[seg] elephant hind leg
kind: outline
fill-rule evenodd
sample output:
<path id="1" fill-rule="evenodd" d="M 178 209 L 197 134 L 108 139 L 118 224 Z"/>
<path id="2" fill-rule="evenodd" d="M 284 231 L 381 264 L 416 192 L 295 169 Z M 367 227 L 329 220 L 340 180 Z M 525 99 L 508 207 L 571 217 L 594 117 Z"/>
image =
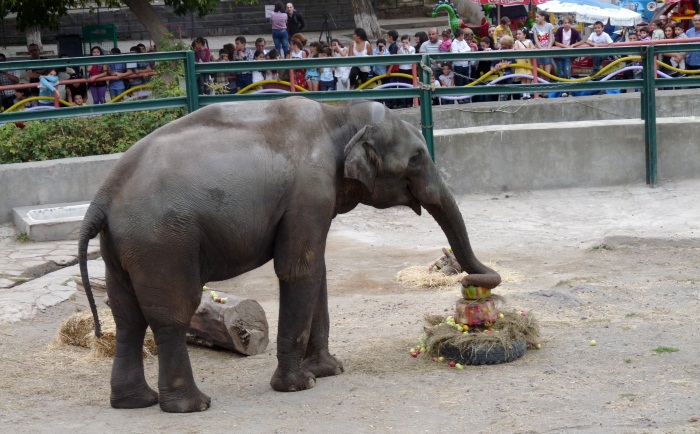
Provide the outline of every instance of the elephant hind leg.
<path id="1" fill-rule="evenodd" d="M 160 408 L 165 412 L 182 413 L 205 411 L 210 407 L 211 399 L 199 390 L 195 382 L 186 344 L 186 334 L 192 317 L 201 300 L 201 285 L 193 280 L 190 274 L 173 272 L 169 274 L 161 273 L 158 277 L 158 287 L 153 286 L 146 282 L 140 284 L 135 282 L 134 285 L 141 301 L 141 307 L 146 318 L 153 331 L 158 353 L 159 367 L 158 383 Z"/>
<path id="2" fill-rule="evenodd" d="M 108 267 L 106 273 L 106 280 L 110 305 L 116 326 L 116 345 L 111 377 L 111 389 L 110 402 L 112 407 L 124 409 L 149 407 L 158 403 L 158 393 L 149 387 L 145 379 L 142 352 L 147 323 L 141 311 L 132 289 L 119 279 L 113 270 Z"/>

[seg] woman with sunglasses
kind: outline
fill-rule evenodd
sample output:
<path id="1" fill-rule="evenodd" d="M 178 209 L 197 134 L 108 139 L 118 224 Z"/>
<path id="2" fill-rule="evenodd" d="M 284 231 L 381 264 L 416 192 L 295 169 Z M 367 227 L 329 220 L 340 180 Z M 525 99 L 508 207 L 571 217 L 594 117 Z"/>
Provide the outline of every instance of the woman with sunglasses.
<path id="1" fill-rule="evenodd" d="M 562 27 L 558 28 L 554 36 L 555 46 L 561 48 L 574 48 L 579 46 L 584 43 L 578 31 L 572 27 L 572 19 L 569 17 L 564 18 Z M 571 69 L 572 57 L 560 57 L 555 59 L 557 67 L 557 72 L 560 77 L 568 79 L 571 78 Z"/>

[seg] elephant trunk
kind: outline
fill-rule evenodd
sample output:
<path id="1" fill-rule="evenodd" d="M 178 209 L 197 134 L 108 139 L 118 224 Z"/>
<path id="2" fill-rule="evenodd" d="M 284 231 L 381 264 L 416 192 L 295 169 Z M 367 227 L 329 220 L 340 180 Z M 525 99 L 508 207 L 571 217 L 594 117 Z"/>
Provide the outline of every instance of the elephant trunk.
<path id="1" fill-rule="evenodd" d="M 447 238 L 455 256 L 463 270 L 470 274 L 462 279 L 462 283 L 465 287 L 471 285 L 492 289 L 501 284 L 501 278 L 498 273 L 480 262 L 473 253 L 463 219 L 455 200 L 442 179 L 438 178 L 438 200 L 434 203 L 423 203 L 422 206 L 430 213 L 440 226 Z"/>

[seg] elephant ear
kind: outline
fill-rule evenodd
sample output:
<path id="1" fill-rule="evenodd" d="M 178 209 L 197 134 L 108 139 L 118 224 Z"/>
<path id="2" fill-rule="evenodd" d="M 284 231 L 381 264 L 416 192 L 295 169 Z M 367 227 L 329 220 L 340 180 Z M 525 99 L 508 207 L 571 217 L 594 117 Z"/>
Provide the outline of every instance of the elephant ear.
<path id="1" fill-rule="evenodd" d="M 375 180 L 378 170 L 381 169 L 381 158 L 372 143 L 372 137 L 373 135 L 372 126 L 367 125 L 354 135 L 345 147 L 345 156 L 344 175 L 346 178 L 355 179 L 361 182 L 372 192 L 374 188 Z"/>

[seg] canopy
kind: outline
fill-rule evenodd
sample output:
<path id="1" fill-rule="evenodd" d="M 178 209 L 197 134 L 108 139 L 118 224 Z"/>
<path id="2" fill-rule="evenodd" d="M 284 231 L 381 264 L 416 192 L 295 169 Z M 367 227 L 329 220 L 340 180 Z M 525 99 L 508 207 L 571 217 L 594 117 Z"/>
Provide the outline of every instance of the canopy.
<path id="1" fill-rule="evenodd" d="M 574 15 L 577 22 L 592 23 L 598 21 L 615 26 L 632 26 L 642 21 L 642 16 L 638 13 L 625 8 L 601 1 L 597 0 L 551 0 L 537 6 L 539 10 L 549 13 Z"/>

